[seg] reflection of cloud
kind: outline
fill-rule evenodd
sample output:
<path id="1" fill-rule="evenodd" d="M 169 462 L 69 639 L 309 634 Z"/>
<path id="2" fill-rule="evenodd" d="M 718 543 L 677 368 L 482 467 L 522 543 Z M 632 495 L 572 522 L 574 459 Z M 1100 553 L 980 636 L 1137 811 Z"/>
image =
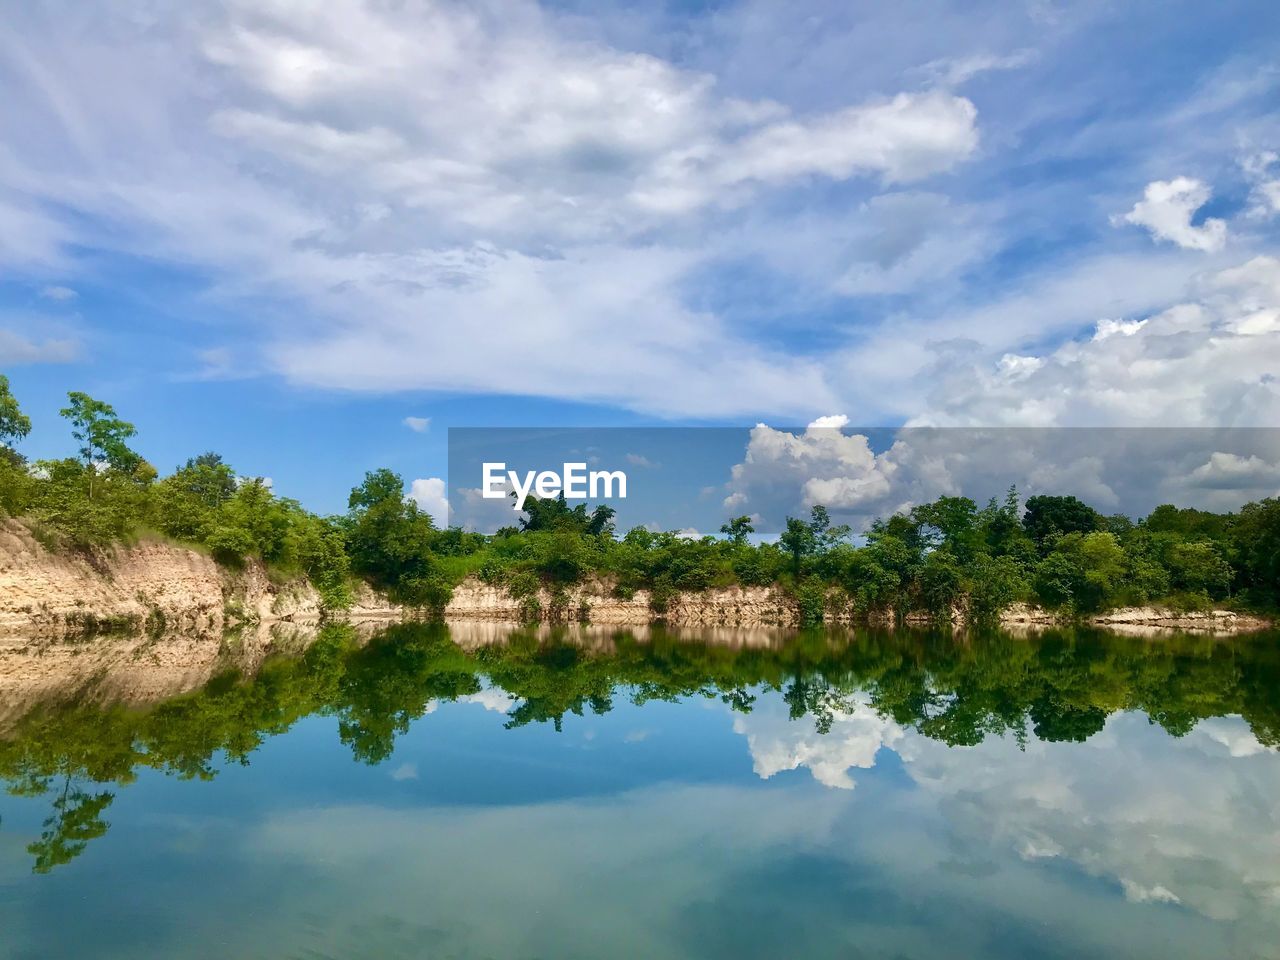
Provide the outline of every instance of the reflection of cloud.
<path id="1" fill-rule="evenodd" d="M 865 702 L 857 702 L 852 712 L 833 711 L 835 719 L 828 734 L 819 734 L 811 715 L 797 721 L 789 719 L 785 704 L 775 698 L 771 698 L 746 715 L 734 714 L 734 732 L 746 735 L 755 773 L 765 780 L 782 771 L 807 767 L 816 781 L 830 787 L 852 789 L 856 784 L 847 772 L 851 768 L 872 768 L 881 747 L 894 748 L 904 737 L 903 729 L 891 720 L 883 718 Z"/>
<path id="2" fill-rule="evenodd" d="M 509 712 L 519 700 L 499 688 L 491 687 L 477 693 L 459 697 L 458 703 L 471 703 L 481 705 L 485 710 L 505 714 Z"/>
<path id="3" fill-rule="evenodd" d="M 955 831 L 1010 847 L 1027 855 L 1070 860 L 1087 873 L 1113 879 L 1133 902 L 1176 902 L 1214 919 L 1263 918 L 1280 906 L 1280 813 L 1271 799 L 1280 794 L 1280 763 L 1259 744 L 1239 717 L 1203 721 L 1187 738 L 1176 740 L 1138 714 L 1113 715 L 1103 733 L 1083 745 L 1031 743 L 1023 751 L 1010 739 L 990 738 L 977 747 L 958 751 L 913 734 L 907 770 L 916 783 L 936 797 Z"/>
<path id="4" fill-rule="evenodd" d="M 849 768 L 872 769 L 881 746 L 897 751 L 914 783 L 937 802 L 959 844 L 1008 851 L 1027 861 L 1057 859 L 1072 862 L 1088 874 L 1109 878 L 1135 903 L 1178 903 L 1214 919 L 1262 918 L 1280 907 L 1280 812 L 1273 799 L 1280 794 L 1280 765 L 1276 751 L 1261 744 L 1238 716 L 1203 720 L 1188 737 L 1176 740 L 1138 714 L 1114 715 L 1103 732 L 1083 745 L 1031 741 L 1023 748 L 1011 738 L 990 737 L 977 746 L 957 750 L 896 725 L 860 701 L 851 712 L 837 712 L 829 734 L 818 734 L 812 716 L 791 722 L 782 703 L 770 698 L 749 715 L 734 715 L 734 732 L 745 735 L 756 774 L 765 779 L 781 771 L 808 767 L 816 781 L 842 790 L 854 787 Z"/>

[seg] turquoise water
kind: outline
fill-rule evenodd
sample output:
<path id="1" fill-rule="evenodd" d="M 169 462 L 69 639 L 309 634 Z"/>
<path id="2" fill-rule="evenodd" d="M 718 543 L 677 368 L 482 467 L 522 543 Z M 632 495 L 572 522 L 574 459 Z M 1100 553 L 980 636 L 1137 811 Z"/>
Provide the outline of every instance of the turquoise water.
<path id="1" fill-rule="evenodd" d="M 367 642 L 334 628 L 300 651 L 155 704 L 111 702 L 120 673 L 44 688 L 0 734 L 0 953 L 7 957 L 569 958 L 586 957 L 1040 958 L 1280 957 L 1280 637 L 1140 639 L 1065 631 L 1030 637 L 853 632 L 787 635 L 725 630 L 679 635 L 580 628 L 555 632 L 460 625 L 397 627 Z"/>

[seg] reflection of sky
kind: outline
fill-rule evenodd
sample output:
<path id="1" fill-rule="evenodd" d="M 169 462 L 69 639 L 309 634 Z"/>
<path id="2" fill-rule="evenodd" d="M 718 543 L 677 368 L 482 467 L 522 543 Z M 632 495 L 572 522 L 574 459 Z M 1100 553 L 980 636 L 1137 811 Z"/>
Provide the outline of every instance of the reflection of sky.
<path id="1" fill-rule="evenodd" d="M 752 715 L 731 714 L 715 700 L 618 706 L 605 716 L 568 717 L 561 735 L 545 724 L 502 730 L 505 693 L 488 689 L 465 702 L 441 704 L 400 739 L 394 756 L 377 768 L 354 764 L 329 718 L 313 718 L 265 744 L 248 767 L 226 766 L 212 783 L 183 782 L 145 772 L 108 810 L 113 829 L 78 860 L 46 877 L 29 877 L 24 847 L 44 814 L 39 804 L 5 797 L 0 835 L 0 925 L 13 956 L 83 955 L 86 941 L 98 957 L 484 957 L 708 956 L 905 957 L 968 957 L 1222 957 L 1271 955 L 1280 878 L 1275 799 L 1280 793 L 1280 756 L 1257 745 L 1238 718 L 1214 719 L 1177 741 L 1139 715 L 1119 715 L 1083 746 L 991 739 L 976 748 L 951 749 L 882 719 L 860 703 L 819 736 L 810 718 L 792 722 L 776 695 L 761 696 Z"/>

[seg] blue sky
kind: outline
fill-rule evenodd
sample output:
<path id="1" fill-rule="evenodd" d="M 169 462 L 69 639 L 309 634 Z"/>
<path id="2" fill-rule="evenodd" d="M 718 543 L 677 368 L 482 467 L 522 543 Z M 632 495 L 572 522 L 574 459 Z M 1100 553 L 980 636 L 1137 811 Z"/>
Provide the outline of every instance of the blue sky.
<path id="1" fill-rule="evenodd" d="M 365 469 L 387 464 L 410 480 L 444 476 L 448 426 L 804 423 L 838 413 L 858 424 L 1236 426 L 1280 423 L 1280 118 L 1280 7 L 1273 3 L 984 3 L 472 4 L 275 1 L 264 3 L 28 3 L 7 12 L 0 32 L 0 366 L 35 422 L 29 457 L 64 455 L 72 446 L 56 411 L 70 388 L 105 398 L 140 428 L 139 449 L 163 470 L 208 447 L 318 510 L 337 510 Z"/>

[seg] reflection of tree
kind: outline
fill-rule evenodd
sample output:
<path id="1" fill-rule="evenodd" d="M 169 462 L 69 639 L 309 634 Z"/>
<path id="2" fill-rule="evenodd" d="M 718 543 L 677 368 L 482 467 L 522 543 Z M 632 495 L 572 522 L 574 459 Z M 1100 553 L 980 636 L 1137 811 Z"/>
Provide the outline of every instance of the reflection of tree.
<path id="1" fill-rule="evenodd" d="M 61 793 L 54 798 L 50 815 L 43 821 L 41 839 L 28 845 L 26 850 L 34 856 L 33 873 L 49 873 L 55 867 L 68 863 L 83 852 L 89 841 L 106 834 L 109 824 L 101 818 L 101 813 L 113 802 L 114 794 L 106 791 L 94 794 L 72 787 L 72 778 L 66 777 Z"/>
<path id="2" fill-rule="evenodd" d="M 548 635 L 517 629 L 502 643 L 464 651 L 441 624 L 406 624 L 394 626 L 363 646 L 348 627 L 328 627 L 301 657 L 269 660 L 251 680 L 230 674 L 145 712 L 80 704 L 34 711 L 0 747 L 0 775 L 10 793 L 39 797 L 61 782 L 40 840 L 30 847 L 41 871 L 67 861 L 108 828 L 101 816 L 113 795 L 76 787 L 76 783 L 128 784 L 147 767 L 181 778 L 208 779 L 217 775 L 215 757 L 246 764 L 260 744 L 312 713 L 336 717 L 340 739 L 360 762 L 381 763 L 392 755 L 397 739 L 437 703 L 472 695 L 491 685 L 513 697 L 507 728 L 546 722 L 560 730 L 566 716 L 608 713 L 620 697 L 635 703 L 710 698 L 748 714 L 761 696 L 781 696 L 794 719 L 812 717 L 820 733 L 855 708 L 855 695 L 889 719 L 949 745 L 973 745 L 992 735 L 1080 742 L 1095 734 L 1115 710 L 1141 710 L 1172 736 L 1186 735 L 1203 718 L 1240 713 L 1262 743 L 1280 745 L 1280 647 L 1273 636 L 1229 640 L 1172 636 L 1156 644 L 1083 630 L 1058 630 L 1022 640 L 997 632 L 959 637 L 949 632 L 806 632 L 770 649 L 693 642 L 656 631 L 643 641 L 620 629 L 602 650 L 588 649 L 564 632 Z"/>

